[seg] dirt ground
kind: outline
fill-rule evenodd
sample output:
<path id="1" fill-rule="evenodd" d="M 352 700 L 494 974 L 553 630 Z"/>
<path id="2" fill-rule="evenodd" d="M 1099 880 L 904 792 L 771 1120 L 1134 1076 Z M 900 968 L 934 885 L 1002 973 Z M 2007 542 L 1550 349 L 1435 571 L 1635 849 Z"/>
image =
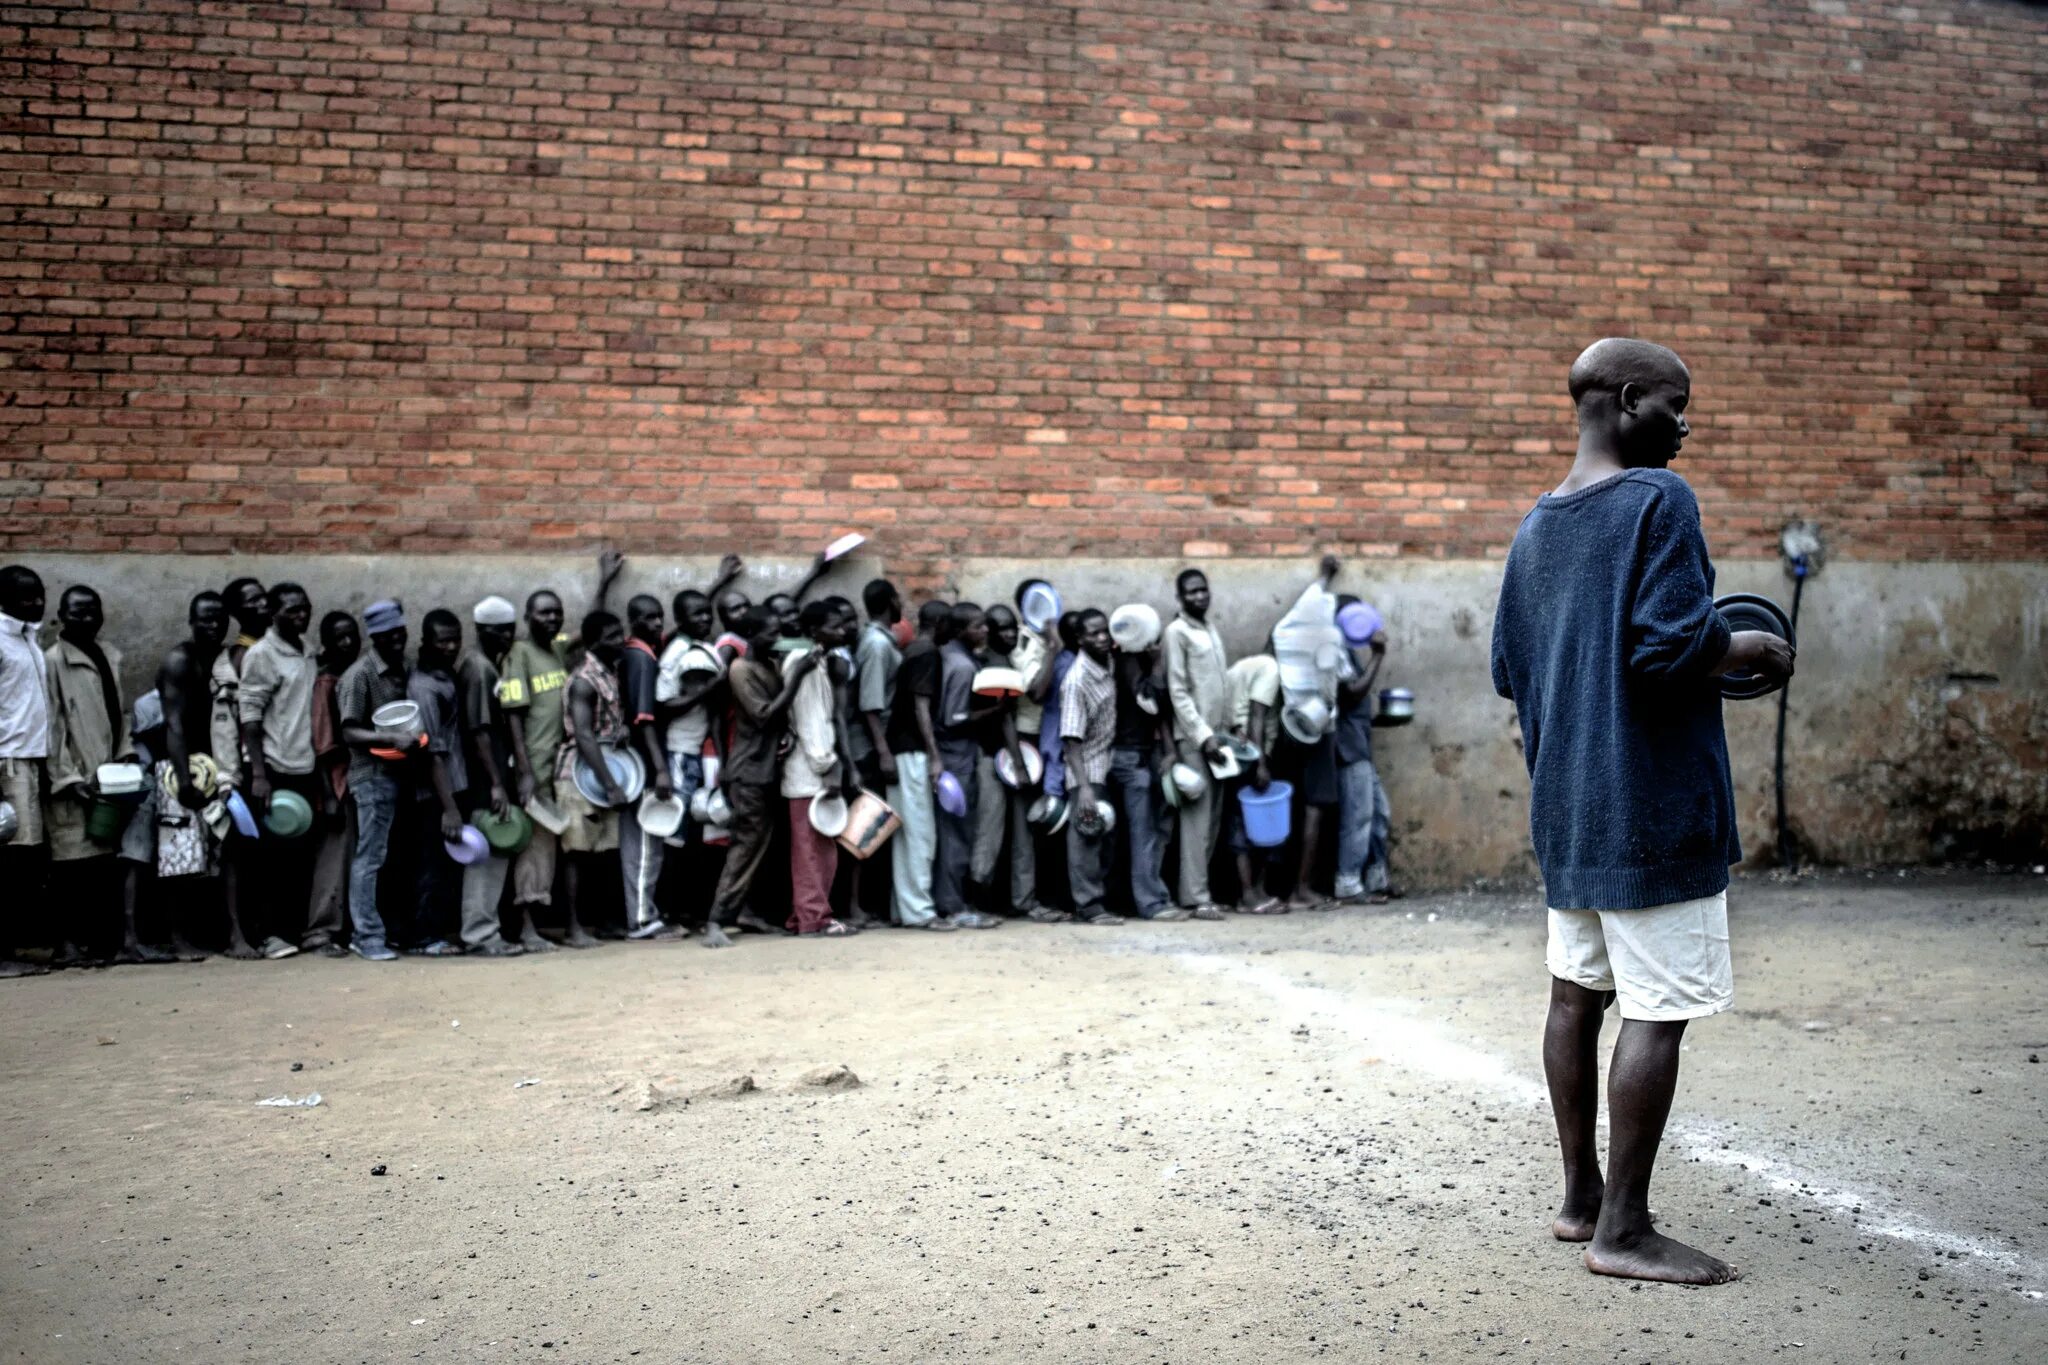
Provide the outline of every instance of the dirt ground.
<path id="1" fill-rule="evenodd" d="M 39 1361 L 830 1361 L 1287 1362 L 1304 1360 L 1927 1361 L 2048 1359 L 2048 922 L 2048 879 L 1886 874 L 1735 887 L 1738 1009 L 1694 1028 L 1654 1203 L 1666 1228 L 1739 1262 L 1738 1285 L 1697 1290 L 1595 1279 L 1546 1231 L 1560 1183 L 1537 1048 L 1545 995 L 1540 911 L 1529 897 L 1461 895 L 1311 916 L 1101 929 L 1020 924 L 946 936 L 879 931 L 845 942 L 630 945 L 511 961 L 227 963 L 73 972 L 3 984 L 0 1125 L 11 1167 L 0 1234 L 0 1359 Z M 312 1091 L 317 1109 L 258 1107 L 257 1100 Z M 806 1083 L 831 1066 L 851 1068 L 858 1085 Z"/>

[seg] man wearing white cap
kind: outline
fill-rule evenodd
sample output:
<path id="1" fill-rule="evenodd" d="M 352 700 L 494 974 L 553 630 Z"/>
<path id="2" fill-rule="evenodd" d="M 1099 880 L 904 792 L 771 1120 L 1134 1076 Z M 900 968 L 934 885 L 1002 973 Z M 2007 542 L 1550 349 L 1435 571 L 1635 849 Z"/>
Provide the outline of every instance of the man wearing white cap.
<path id="1" fill-rule="evenodd" d="M 499 698 L 502 671 L 514 640 L 518 612 L 510 601 L 494 594 L 476 603 L 472 613 L 476 643 L 457 660 L 456 677 L 464 735 L 469 748 L 469 788 L 462 801 L 465 810 L 487 809 L 500 819 L 508 815 L 510 779 L 516 763 L 513 735 Z M 506 942 L 501 933 L 499 913 L 511 860 L 492 854 L 463 867 L 460 909 L 460 937 L 467 952 L 487 956 L 513 956 L 522 952 L 522 946 Z"/>
<path id="2" fill-rule="evenodd" d="M 1218 782 L 1210 781 L 1210 764 L 1221 759 L 1224 749 L 1221 731 L 1228 723 L 1230 710 L 1226 677 L 1227 655 L 1220 635 L 1208 619 L 1211 596 L 1209 582 L 1200 570 L 1184 569 L 1175 584 L 1181 611 L 1165 630 L 1167 691 L 1171 707 L 1171 726 L 1179 761 L 1204 778 L 1199 795 L 1181 791 L 1178 815 L 1180 846 L 1179 900 L 1195 919 L 1218 920 L 1224 916 L 1210 894 L 1209 874 L 1224 813 L 1225 794 Z"/>

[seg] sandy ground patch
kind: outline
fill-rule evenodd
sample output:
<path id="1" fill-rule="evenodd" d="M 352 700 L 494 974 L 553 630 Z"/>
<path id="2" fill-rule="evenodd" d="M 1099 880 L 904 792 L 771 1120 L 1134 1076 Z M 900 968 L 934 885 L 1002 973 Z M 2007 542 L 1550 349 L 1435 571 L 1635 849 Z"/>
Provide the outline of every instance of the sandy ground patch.
<path id="1" fill-rule="evenodd" d="M 1546 1232 L 1559 1182 L 1537 1045 L 1545 994 L 1540 911 L 1526 896 L 1452 896 L 1311 916 L 1103 929 L 1015 924 L 984 934 L 871 933 L 846 942 L 751 941 L 723 954 L 680 943 L 501 961 L 225 963 L 68 973 L 0 984 L 0 1130 L 11 1163 L 0 1240 L 0 1357 L 33 1361 L 391 1360 L 1280 1362 L 1302 1360 L 1927 1361 L 2048 1359 L 2048 1015 L 2048 881 L 1884 874 L 1735 888 L 1738 1011 L 1695 1027 L 1654 1202 L 1666 1227 L 1740 1263 L 1744 1281 L 1709 1291 L 1594 1280 Z M 312 1092 L 318 1109 L 259 1108 L 259 1099 Z"/>

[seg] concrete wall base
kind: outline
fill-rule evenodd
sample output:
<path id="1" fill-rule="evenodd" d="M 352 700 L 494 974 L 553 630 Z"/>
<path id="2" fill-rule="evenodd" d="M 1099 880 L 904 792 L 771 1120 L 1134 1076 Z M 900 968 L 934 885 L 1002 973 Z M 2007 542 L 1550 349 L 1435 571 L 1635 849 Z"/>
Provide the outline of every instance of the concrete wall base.
<path id="1" fill-rule="evenodd" d="M 2048 845 L 2048 565 L 1834 563 L 1809 583 L 1800 624 L 1800 672 L 1790 696 L 1786 785 L 1793 829 L 1811 859 L 1852 864 L 1976 858 L 2040 862 Z M 1400 876 L 1419 887 L 1534 877 L 1526 836 L 1527 786 L 1513 709 L 1490 690 L 1488 652 L 1500 564 L 1490 561 L 1361 561 L 1349 565 L 1340 586 L 1378 604 L 1388 619 L 1392 646 L 1382 685 L 1411 687 L 1419 696 L 1416 724 L 1377 733 L 1378 752 L 1395 812 Z M 564 556 L 193 557 L 25 555 L 47 579 L 52 598 L 74 581 L 95 585 L 108 600 L 108 638 L 126 652 L 129 687 L 146 687 L 162 654 L 180 635 L 188 595 L 239 574 L 304 582 L 319 609 L 360 609 L 377 595 L 397 594 L 417 616 L 437 604 L 459 611 L 493 591 L 518 600 L 540 585 L 561 590 L 573 621 L 588 603 L 595 561 Z M 1234 656 L 1255 646 L 1313 570 L 1307 562 L 1234 559 L 1206 565 L 1216 592 L 1215 618 Z M 1775 700 L 1726 707 L 1744 844 L 1753 861 L 1771 862 L 1774 850 L 1772 758 Z M 1052 575 L 1069 606 L 1145 600 L 1171 615 L 1174 561 L 1093 559 L 1062 561 Z M 641 590 L 661 596 L 709 580 L 715 555 L 629 565 L 612 605 Z M 1008 601 L 1017 581 L 1044 567 L 1001 558 L 962 562 L 948 590 L 983 602 Z M 1723 561 L 1719 590 L 1762 592 L 1789 606 L 1791 585 L 1776 561 Z M 822 589 L 851 597 L 887 564 L 865 553 L 835 567 Z M 802 565 L 757 566 L 740 585 L 757 597 L 796 580 Z"/>

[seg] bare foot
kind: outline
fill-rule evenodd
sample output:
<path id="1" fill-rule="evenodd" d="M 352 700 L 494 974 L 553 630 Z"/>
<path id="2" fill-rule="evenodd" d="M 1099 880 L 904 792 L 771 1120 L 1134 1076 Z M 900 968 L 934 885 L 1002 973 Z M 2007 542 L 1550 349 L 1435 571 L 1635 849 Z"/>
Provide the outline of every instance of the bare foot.
<path id="1" fill-rule="evenodd" d="M 225 955 L 232 959 L 239 960 L 260 960 L 263 955 L 255 948 L 245 942 L 237 941 L 230 944 Z"/>
<path id="2" fill-rule="evenodd" d="M 208 954 L 187 940 L 180 938 L 173 938 L 172 953 L 178 962 L 195 963 L 207 960 Z"/>
<path id="3" fill-rule="evenodd" d="M 564 945 L 571 948 L 582 949 L 599 946 L 600 940 L 578 926 L 567 934 L 563 941 Z"/>
<path id="4" fill-rule="evenodd" d="M 1696 1285 L 1718 1285 L 1737 1279 L 1739 1269 L 1704 1252 L 1652 1231 L 1634 1238 L 1626 1245 L 1615 1244 L 1603 1245 L 1596 1239 L 1583 1253 L 1584 1263 L 1592 1273 L 1617 1277 Z"/>
<path id="5" fill-rule="evenodd" d="M 521 945 L 525 952 L 530 953 L 552 952 L 557 946 L 537 933 L 530 933 L 520 938 Z"/>
<path id="6" fill-rule="evenodd" d="M 168 963 L 176 960 L 174 955 L 154 946 L 137 942 L 125 943 L 112 960 L 118 964 L 139 964 Z"/>
<path id="7" fill-rule="evenodd" d="M 736 922 L 739 928 L 747 932 L 768 935 L 773 935 L 782 932 L 779 928 L 771 925 L 754 915 L 741 915 Z"/>
<path id="8" fill-rule="evenodd" d="M 1589 1211 L 1577 1208 L 1569 1204 L 1561 1210 L 1553 1222 L 1551 1230 L 1556 1240 L 1572 1243 L 1590 1242 L 1595 1235 L 1598 1215 L 1598 1204 L 1596 1200 Z"/>
<path id="9" fill-rule="evenodd" d="M 708 922 L 703 930 L 703 946 L 709 948 L 724 948 L 732 946 L 733 941 L 717 922 Z"/>

